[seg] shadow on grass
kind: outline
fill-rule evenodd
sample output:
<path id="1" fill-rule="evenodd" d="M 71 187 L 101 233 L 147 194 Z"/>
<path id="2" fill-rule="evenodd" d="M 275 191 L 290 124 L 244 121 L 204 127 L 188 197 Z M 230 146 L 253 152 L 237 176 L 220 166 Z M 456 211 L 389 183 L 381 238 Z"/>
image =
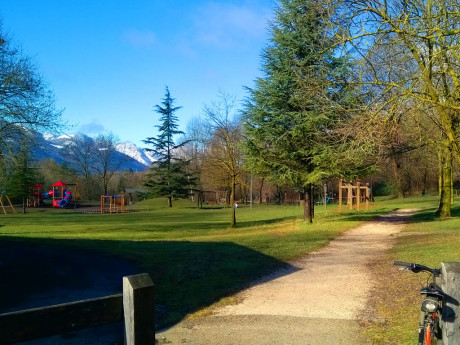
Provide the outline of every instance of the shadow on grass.
<path id="1" fill-rule="evenodd" d="M 341 216 L 343 220 L 350 221 L 367 221 L 374 220 L 382 215 L 382 211 L 377 209 L 378 210 L 370 211 L 365 211 L 361 212 L 353 211 L 349 213 L 343 213 L 339 216 Z M 387 212 L 390 212 L 395 211 L 397 208 L 394 209 Z"/>
<path id="2" fill-rule="evenodd" d="M 246 227 L 263 225 L 272 224 L 284 221 L 299 219 L 300 219 L 300 216 L 294 215 L 296 216 L 284 216 L 276 218 L 260 220 L 241 221 L 237 221 L 236 228 L 242 228 Z"/>
<path id="3" fill-rule="evenodd" d="M 121 276 L 139 273 L 139 268 L 135 263 L 93 252 L 67 248 L 62 248 L 46 245 L 45 241 L 39 240 L 31 240 L 1 237 L 0 245 L 0 313 L 68 302 L 84 299 L 119 293 L 122 288 Z"/>
<path id="4" fill-rule="evenodd" d="M 395 222 L 395 218 L 383 216 L 381 211 L 375 210 L 377 211 L 368 211 L 360 213 L 356 212 L 345 214 L 342 215 L 343 219 L 350 221 L 368 221 L 374 219 L 380 221 L 388 221 Z M 436 212 L 436 208 L 430 207 L 417 212 L 407 220 L 411 223 L 422 223 L 426 222 L 439 221 L 440 219 Z M 460 217 L 460 205 L 453 205 L 451 209 L 451 218 Z M 396 211 L 399 208 L 395 208 L 392 210 L 388 212 Z"/>
<path id="5" fill-rule="evenodd" d="M 436 214 L 436 212 L 437 208 L 430 208 L 417 213 L 412 218 L 411 216 L 410 222 L 413 223 L 419 223 L 436 221 L 440 221 L 439 215 Z M 460 205 L 453 205 L 451 209 L 451 218 L 460 217 Z M 448 219 L 445 220 L 449 220 L 449 217 Z"/>
<path id="6" fill-rule="evenodd" d="M 152 231 L 159 232 L 167 232 L 173 230 L 179 232 L 183 231 L 186 232 L 201 232 L 209 230 L 226 230 L 230 228 L 230 216 L 227 220 L 217 219 L 204 220 L 206 219 L 192 219 L 188 221 L 185 219 L 180 222 L 176 222 L 172 225 L 166 222 L 162 223 L 158 222 L 151 226 Z M 297 219 L 301 216 L 293 215 L 295 216 L 281 216 L 268 219 L 250 220 L 240 220 L 241 217 L 237 217 L 237 221 L 236 228 L 242 228 L 270 224 Z M 145 231 L 149 231 L 148 227 Z"/>
<path id="7" fill-rule="evenodd" d="M 234 243 L 225 243 L 174 241 L 130 241 L 25 239 L 14 237 L 1 237 L 0 242 L 0 313 L 15 310 L 102 296 L 122 292 L 122 276 L 144 272 L 150 273 L 155 285 L 156 317 L 157 326 L 161 328 L 178 322 L 187 314 L 198 310 L 211 304 L 220 298 L 245 288 L 253 281 L 281 267 L 286 268 L 286 274 L 292 273 L 296 268 L 278 260 Z"/>
<path id="8" fill-rule="evenodd" d="M 198 207 L 194 206 L 190 206 L 182 207 L 188 209 L 205 210 L 218 210 L 226 208 L 228 209 L 230 208 L 225 206 L 219 205 L 215 206 L 211 205 L 204 205 L 206 206 Z"/>

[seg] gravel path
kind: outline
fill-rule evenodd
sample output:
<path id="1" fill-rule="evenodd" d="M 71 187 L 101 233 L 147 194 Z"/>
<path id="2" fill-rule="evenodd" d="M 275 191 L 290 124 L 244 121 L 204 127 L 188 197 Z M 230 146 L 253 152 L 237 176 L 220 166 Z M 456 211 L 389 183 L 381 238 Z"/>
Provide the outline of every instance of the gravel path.
<path id="1" fill-rule="evenodd" d="M 249 344 L 253 345 L 278 344 L 300 345 L 309 344 L 365 344 L 360 334 L 359 321 L 370 317 L 366 304 L 372 285 L 371 276 L 368 270 L 368 264 L 376 257 L 385 253 L 391 246 L 392 239 L 401 229 L 414 210 L 399 210 L 378 218 L 349 231 L 318 251 L 291 263 L 293 269 L 279 271 L 257 282 L 250 288 L 242 292 L 237 296 L 241 303 L 222 307 L 214 311 L 212 316 L 186 320 L 167 330 L 156 334 L 160 344 L 185 344 L 204 345 L 213 344 L 228 345 Z"/>

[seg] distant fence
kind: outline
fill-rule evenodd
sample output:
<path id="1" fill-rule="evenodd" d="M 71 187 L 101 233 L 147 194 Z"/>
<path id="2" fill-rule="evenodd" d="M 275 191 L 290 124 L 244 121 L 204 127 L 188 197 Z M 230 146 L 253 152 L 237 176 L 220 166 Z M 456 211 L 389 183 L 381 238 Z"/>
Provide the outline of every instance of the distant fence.
<path id="1" fill-rule="evenodd" d="M 0 344 L 10 344 L 39 338 L 52 336 L 93 327 L 124 321 L 125 325 L 125 345 L 153 345 L 155 341 L 154 310 L 154 286 L 148 273 L 123 277 L 123 294 L 109 296 L 45 307 L 0 314 Z"/>

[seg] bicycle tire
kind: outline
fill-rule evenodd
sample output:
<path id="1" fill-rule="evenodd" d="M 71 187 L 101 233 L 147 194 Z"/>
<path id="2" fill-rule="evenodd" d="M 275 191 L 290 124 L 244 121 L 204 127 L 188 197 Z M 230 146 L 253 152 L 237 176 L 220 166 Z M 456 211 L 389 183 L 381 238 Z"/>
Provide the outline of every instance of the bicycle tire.
<path id="1" fill-rule="evenodd" d="M 421 339 L 422 340 L 422 344 L 425 345 L 442 345 L 442 339 L 438 339 L 438 338 L 435 333 L 435 325 L 433 321 L 427 320 L 423 328 L 422 334 L 419 338 L 419 343 Z"/>
<path id="2" fill-rule="evenodd" d="M 433 333 L 431 321 L 424 324 L 426 325 L 425 326 L 424 329 L 423 345 L 433 345 L 434 331 Z"/>

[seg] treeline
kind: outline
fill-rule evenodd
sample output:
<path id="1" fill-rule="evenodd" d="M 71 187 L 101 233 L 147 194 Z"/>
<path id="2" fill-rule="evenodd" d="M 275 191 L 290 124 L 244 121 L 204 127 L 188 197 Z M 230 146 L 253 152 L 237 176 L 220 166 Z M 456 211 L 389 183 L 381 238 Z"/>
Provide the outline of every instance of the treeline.
<path id="1" fill-rule="evenodd" d="M 95 174 L 91 174 L 85 177 L 67 163 L 58 164 L 53 159 L 46 159 L 35 163 L 36 173 L 33 184 L 38 183 L 44 186 L 46 192 L 53 189 L 50 187 L 59 180 L 69 184 L 78 184 L 79 193 L 83 203 L 100 200 L 101 195 L 115 195 L 124 194 L 127 189 L 133 189 L 138 188 L 143 185 L 144 177 L 145 173 L 139 172 L 134 172 L 130 169 L 126 169 L 121 171 L 113 171 L 110 179 L 106 185 L 103 182 L 101 177 Z M 27 195 L 31 194 L 29 190 Z"/>
<path id="2" fill-rule="evenodd" d="M 160 105 L 154 108 L 161 117 L 157 135 L 145 140 L 157 158 L 143 181 L 151 196 L 166 196 L 171 207 L 175 198 L 193 196 L 199 206 L 208 193 L 217 193 L 215 199 L 225 198 L 230 206 L 248 198 L 251 181 L 261 200 L 264 185 L 277 189 L 280 200 L 284 190 L 300 193 L 306 220 L 312 221 L 316 187 L 340 178 L 349 179 L 366 178 L 377 193 L 392 192 L 401 197 L 417 192 L 423 194 L 432 189 L 439 190 L 439 207 L 437 213 L 442 217 L 449 217 L 455 183 L 456 163 L 460 157 L 459 127 L 460 121 L 460 57 L 458 53 L 458 41 L 460 33 L 460 14 L 456 1 L 414 1 L 344 0 L 340 1 L 280 0 L 269 28 L 270 38 L 261 55 L 262 76 L 255 81 L 254 87 L 247 89 L 247 99 L 240 105 L 231 95 L 221 92 L 215 102 L 205 105 L 202 114 L 191 122 L 184 133 L 178 129 L 177 107 L 168 88 Z M 33 112 L 14 96 L 0 99 L 2 122 L 7 130 L 1 133 L 3 154 L 11 139 L 18 143 L 16 152 L 27 152 L 19 139 L 23 131 L 50 129 L 57 124 L 49 93 L 38 83 L 40 98 L 25 94 L 35 106 Z M 92 192 L 92 179 L 98 176 L 104 192 L 108 192 L 112 175 L 93 171 L 87 177 L 83 166 L 75 171 L 88 187 L 88 193 Z M 14 77 L 3 77 L 3 85 L 13 85 Z M 18 114 L 31 113 L 23 122 L 17 122 Z M 4 169 L 10 176 L 19 175 L 19 171 Z M 230 224 L 236 225 L 235 207 Z M 17 101 L 20 106 L 11 111 L 11 104 Z M 8 46 L 7 40 L 3 39 L 2 49 Z M 6 153 L 2 164 L 7 165 Z M 10 60 L 18 59 L 10 54 Z"/>
<path id="3" fill-rule="evenodd" d="M 280 0 L 277 6 L 274 19 L 270 25 L 271 38 L 262 54 L 263 77 L 257 79 L 254 88 L 248 88 L 248 97 L 237 116 L 230 117 L 233 103 L 224 94 L 217 103 L 204 108 L 204 124 L 197 120 L 190 137 L 201 136 L 189 150 L 198 157 L 195 164 L 200 177 L 222 182 L 230 192 L 230 204 L 235 200 L 235 186 L 246 184 L 248 172 L 275 185 L 296 190 L 303 195 L 305 219 L 313 219 L 314 187 L 334 178 L 353 179 L 367 177 L 377 184 L 377 191 L 392 190 L 399 196 L 405 196 L 417 190 L 424 194 L 429 188 L 438 187 L 440 195 L 438 215 L 449 218 L 454 184 L 454 157 L 460 158 L 459 139 L 459 124 L 460 96 L 458 41 L 460 30 L 460 15 L 454 3 L 435 1 L 372 1 L 360 0 L 328 1 Z"/>

